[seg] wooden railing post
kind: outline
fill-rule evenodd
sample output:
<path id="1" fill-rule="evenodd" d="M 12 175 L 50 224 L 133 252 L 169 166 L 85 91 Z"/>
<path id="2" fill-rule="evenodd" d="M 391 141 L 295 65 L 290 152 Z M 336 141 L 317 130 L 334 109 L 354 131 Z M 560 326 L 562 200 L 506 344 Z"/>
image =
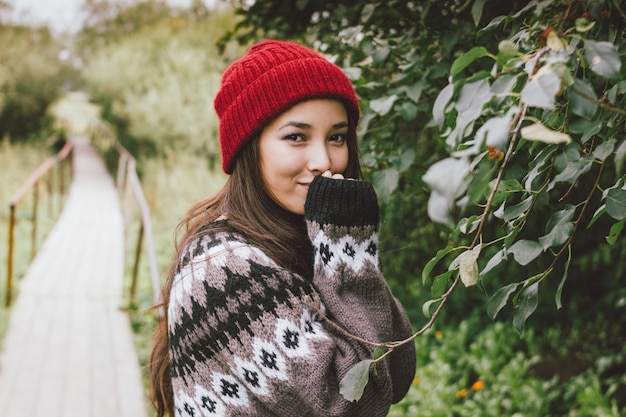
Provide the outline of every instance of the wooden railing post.
<path id="1" fill-rule="evenodd" d="M 143 222 L 140 222 L 139 233 L 138 233 L 135 253 L 135 257 L 133 265 L 132 277 L 130 291 L 130 304 L 133 305 L 136 293 L 138 273 L 140 262 L 140 255 L 141 255 L 144 231 L 144 227 Z"/>
<path id="2" fill-rule="evenodd" d="M 39 180 L 36 180 L 33 186 L 33 208 L 32 217 L 31 246 L 31 259 L 35 258 L 37 251 L 37 232 L 38 214 L 39 192 Z"/>
<path id="3" fill-rule="evenodd" d="M 48 180 L 46 183 L 46 189 L 49 203 L 48 206 L 48 217 L 51 218 L 54 216 L 55 212 L 54 190 L 55 180 L 55 175 L 59 168 L 61 164 L 59 164 L 53 168 L 51 172 Z"/>
<path id="4" fill-rule="evenodd" d="M 15 204 L 10 204 L 9 224 L 8 237 L 8 247 L 7 270 L 6 300 L 6 307 L 9 307 L 11 303 L 12 293 L 13 268 L 14 246 L 15 213 Z"/>

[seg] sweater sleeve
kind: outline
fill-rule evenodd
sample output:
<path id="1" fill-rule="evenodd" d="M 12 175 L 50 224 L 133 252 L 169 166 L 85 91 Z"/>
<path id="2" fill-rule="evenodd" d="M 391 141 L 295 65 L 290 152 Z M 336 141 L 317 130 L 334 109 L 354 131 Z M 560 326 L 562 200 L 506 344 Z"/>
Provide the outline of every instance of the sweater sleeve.
<path id="1" fill-rule="evenodd" d="M 411 336 L 412 330 L 407 315 L 400 304 L 393 296 L 381 272 L 378 256 L 378 237 L 379 211 L 375 192 L 370 182 L 330 179 L 319 176 L 311 184 L 305 208 L 305 214 L 309 235 L 315 251 L 315 265 L 313 282 L 331 319 L 349 333 L 372 342 L 400 341 Z M 408 343 L 392 353 L 382 369 L 378 365 L 377 372 L 370 375 L 370 381 L 374 380 L 377 386 L 373 391 L 379 390 L 392 397 L 394 403 L 403 398 L 409 388 L 415 374 L 415 344 Z M 382 395 L 375 392 L 369 391 L 369 395 Z"/>

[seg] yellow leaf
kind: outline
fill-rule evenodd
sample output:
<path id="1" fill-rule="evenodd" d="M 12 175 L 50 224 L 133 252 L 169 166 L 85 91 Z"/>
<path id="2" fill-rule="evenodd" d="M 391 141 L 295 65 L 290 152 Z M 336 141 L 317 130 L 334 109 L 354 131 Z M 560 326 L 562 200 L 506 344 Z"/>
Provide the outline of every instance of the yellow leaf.
<path id="1" fill-rule="evenodd" d="M 538 141 L 550 144 L 558 144 L 563 143 L 567 144 L 571 142 L 571 137 L 565 133 L 555 131 L 547 127 L 539 122 L 537 122 L 532 125 L 521 128 L 521 134 L 525 139 L 533 141 Z"/>
<path id="2" fill-rule="evenodd" d="M 546 43 L 549 48 L 554 51 L 557 51 L 564 48 L 565 47 L 563 42 L 555 31 L 551 31 L 548 35 L 547 38 Z"/>
<path id="3" fill-rule="evenodd" d="M 477 261 L 479 255 L 482 247 L 478 245 L 472 249 L 465 252 L 460 260 L 460 267 L 459 269 L 461 280 L 466 287 L 472 286 L 477 284 L 479 280 L 479 275 Z"/>

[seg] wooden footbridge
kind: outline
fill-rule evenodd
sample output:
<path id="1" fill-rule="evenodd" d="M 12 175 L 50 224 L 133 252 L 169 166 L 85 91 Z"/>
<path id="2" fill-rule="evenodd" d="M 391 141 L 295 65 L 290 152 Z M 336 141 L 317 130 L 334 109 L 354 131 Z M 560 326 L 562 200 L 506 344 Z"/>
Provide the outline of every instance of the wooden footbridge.
<path id="1" fill-rule="evenodd" d="M 18 295 L 11 308 L 10 323 L 0 353 L 0 417 L 147 417 L 145 395 L 128 316 L 121 310 L 124 266 L 124 225 L 116 187 L 101 158 L 87 139 L 73 139 L 73 179 L 62 213 L 19 284 Z"/>

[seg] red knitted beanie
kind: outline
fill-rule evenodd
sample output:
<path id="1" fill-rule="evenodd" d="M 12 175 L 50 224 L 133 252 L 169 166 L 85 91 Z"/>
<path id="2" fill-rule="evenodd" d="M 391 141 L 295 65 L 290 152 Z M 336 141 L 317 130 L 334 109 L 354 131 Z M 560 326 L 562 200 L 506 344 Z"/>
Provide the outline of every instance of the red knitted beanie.
<path id="1" fill-rule="evenodd" d="M 317 98 L 331 98 L 340 100 L 345 105 L 350 121 L 356 125 L 359 118 L 358 102 L 352 84 L 340 68 L 312 50 L 292 42 L 272 40 L 267 40 L 256 44 L 242 57 L 231 64 L 223 74 L 221 86 L 213 104 L 220 119 L 220 141 L 222 156 L 223 170 L 228 174 L 232 173 L 235 158 L 246 143 L 250 140 L 275 118 L 292 106 L 305 100 Z"/>

